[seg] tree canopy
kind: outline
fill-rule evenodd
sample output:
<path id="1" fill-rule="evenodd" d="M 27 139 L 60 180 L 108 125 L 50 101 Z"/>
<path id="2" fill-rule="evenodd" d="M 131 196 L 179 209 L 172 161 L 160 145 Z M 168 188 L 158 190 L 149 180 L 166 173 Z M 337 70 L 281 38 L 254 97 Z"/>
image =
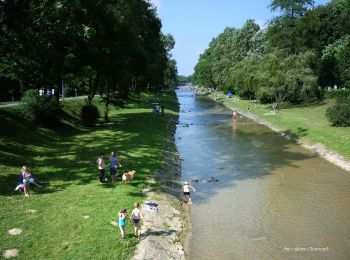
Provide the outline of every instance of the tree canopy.
<path id="1" fill-rule="evenodd" d="M 176 81 L 177 71 L 175 62 L 168 53 L 174 47 L 175 41 L 172 35 L 162 35 L 161 30 L 161 20 L 157 17 L 155 8 L 146 0 L 68 0 L 36 1 L 32 0 L 18 1 L 2 0 L 0 4 L 0 79 L 2 85 L 1 94 L 16 87 L 16 91 L 22 92 L 28 89 L 35 89 L 51 87 L 59 89 L 63 81 L 68 92 L 76 88 L 87 93 L 90 101 L 97 93 L 101 93 L 108 97 L 110 92 L 120 95 L 128 95 L 129 91 L 138 91 L 148 89 L 159 89 Z"/>
<path id="2" fill-rule="evenodd" d="M 200 85 L 234 91 L 243 97 L 264 101 L 281 103 L 286 102 L 296 103 L 303 102 L 311 102 L 322 97 L 321 88 L 337 85 L 341 87 L 350 88 L 350 66 L 348 62 L 350 58 L 350 2 L 346 0 L 334 0 L 324 5 L 314 6 L 314 0 L 272 0 L 270 6 L 272 11 L 279 11 L 280 15 L 270 21 L 266 29 L 261 29 L 253 20 L 249 20 L 240 28 L 227 28 L 219 35 L 212 40 L 208 47 L 200 57 L 196 66 L 193 81 Z"/>

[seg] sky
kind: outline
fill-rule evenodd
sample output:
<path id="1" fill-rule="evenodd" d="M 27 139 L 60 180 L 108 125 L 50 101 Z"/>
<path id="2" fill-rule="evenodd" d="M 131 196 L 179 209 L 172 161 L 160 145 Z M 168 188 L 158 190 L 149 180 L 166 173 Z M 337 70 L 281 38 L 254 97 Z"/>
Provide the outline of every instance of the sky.
<path id="1" fill-rule="evenodd" d="M 265 27 L 267 22 L 278 14 L 272 13 L 268 7 L 272 0 L 150 0 L 157 8 L 158 15 L 162 22 L 162 32 L 166 34 L 170 33 L 174 36 L 176 43 L 172 53 L 173 57 L 177 62 L 178 74 L 187 76 L 193 74 L 195 66 L 201 53 L 207 48 L 212 38 L 218 36 L 227 27 L 232 27 L 241 28 L 247 19 L 254 19 L 260 26 Z M 315 5 L 327 3 L 330 0 L 315 0 Z"/>

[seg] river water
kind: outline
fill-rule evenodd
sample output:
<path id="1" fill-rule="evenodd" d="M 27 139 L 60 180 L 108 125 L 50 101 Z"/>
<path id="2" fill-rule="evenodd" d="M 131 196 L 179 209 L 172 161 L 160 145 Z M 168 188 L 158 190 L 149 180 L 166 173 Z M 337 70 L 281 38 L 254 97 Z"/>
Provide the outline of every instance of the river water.
<path id="1" fill-rule="evenodd" d="M 188 259 L 350 259 L 350 174 L 329 163 L 312 152 L 293 143 L 266 127 L 244 117 L 239 118 L 237 122 L 233 122 L 229 110 L 204 97 L 195 97 L 192 91 L 177 91 L 180 104 L 180 115 L 176 135 L 176 145 L 181 157 L 182 180 L 190 181 L 197 191 L 191 193 L 194 204 L 182 206 L 190 217 L 190 226 L 185 245 L 185 251 Z"/>

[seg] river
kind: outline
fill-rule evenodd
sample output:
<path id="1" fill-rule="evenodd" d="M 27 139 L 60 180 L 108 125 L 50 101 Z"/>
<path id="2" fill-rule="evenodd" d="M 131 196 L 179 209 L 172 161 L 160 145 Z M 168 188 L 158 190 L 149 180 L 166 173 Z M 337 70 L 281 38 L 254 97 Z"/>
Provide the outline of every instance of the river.
<path id="1" fill-rule="evenodd" d="M 181 157 L 182 181 L 189 181 L 197 190 L 191 193 L 194 204 L 182 206 L 190 217 L 189 231 L 184 242 L 187 259 L 350 259 L 350 174 L 331 164 L 312 152 L 288 140 L 266 127 L 242 116 L 236 123 L 232 121 L 230 110 L 204 97 L 196 97 L 192 91 L 180 90 L 177 93 L 180 106 L 180 115 L 175 137 L 177 148 Z"/>

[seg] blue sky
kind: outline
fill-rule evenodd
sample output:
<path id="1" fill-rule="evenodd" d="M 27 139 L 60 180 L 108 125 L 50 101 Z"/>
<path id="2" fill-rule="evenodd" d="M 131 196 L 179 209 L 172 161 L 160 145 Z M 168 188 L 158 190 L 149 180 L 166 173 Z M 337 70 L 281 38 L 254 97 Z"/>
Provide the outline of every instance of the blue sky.
<path id="1" fill-rule="evenodd" d="M 254 19 L 258 24 L 262 26 L 274 16 L 270 11 L 268 7 L 272 0 L 150 0 L 153 4 L 157 6 L 158 14 L 162 22 L 163 26 L 162 30 L 164 34 L 170 33 L 174 36 L 176 43 L 172 53 L 177 62 L 178 71 L 179 75 L 191 75 L 200 55 L 208 46 L 213 37 L 215 37 L 227 27 L 232 27 L 241 28 L 247 19 Z M 329 0 L 316 0 L 315 4 L 323 4 L 329 2 Z"/>

